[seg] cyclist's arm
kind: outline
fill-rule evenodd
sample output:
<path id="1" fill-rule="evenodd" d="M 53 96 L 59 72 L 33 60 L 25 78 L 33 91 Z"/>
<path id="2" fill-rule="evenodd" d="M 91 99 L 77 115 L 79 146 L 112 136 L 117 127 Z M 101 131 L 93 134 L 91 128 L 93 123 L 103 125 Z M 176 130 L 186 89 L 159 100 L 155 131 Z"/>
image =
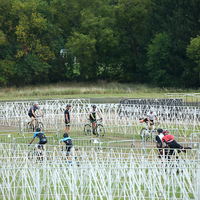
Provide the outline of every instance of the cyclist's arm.
<path id="1" fill-rule="evenodd" d="M 65 143 L 63 141 L 62 146 L 62 151 L 64 148 Z"/>
<path id="2" fill-rule="evenodd" d="M 38 110 L 41 116 L 43 116 L 42 112 L 40 111 L 42 110 Z"/>
<path id="3" fill-rule="evenodd" d="M 95 119 L 92 114 L 93 113 L 90 114 L 93 120 L 95 120 Z"/>
<path id="4" fill-rule="evenodd" d="M 34 140 L 34 139 L 33 137 L 30 143 L 31 144 Z"/>
<path id="5" fill-rule="evenodd" d="M 152 123 L 149 119 L 148 115 L 147 118 L 147 119 L 150 124 Z"/>
<path id="6" fill-rule="evenodd" d="M 66 115 L 65 113 L 65 117 L 67 121 L 68 122 L 69 122 L 68 117 L 67 113 Z"/>
<path id="7" fill-rule="evenodd" d="M 102 118 L 99 112 L 97 113 L 100 119 L 101 118 Z"/>
<path id="8" fill-rule="evenodd" d="M 36 116 L 34 112 L 34 110 L 32 110 L 32 113 L 35 117 L 36 119 Z"/>
<path id="9" fill-rule="evenodd" d="M 158 123 L 159 123 L 158 117 L 156 116 L 155 116 Z"/>

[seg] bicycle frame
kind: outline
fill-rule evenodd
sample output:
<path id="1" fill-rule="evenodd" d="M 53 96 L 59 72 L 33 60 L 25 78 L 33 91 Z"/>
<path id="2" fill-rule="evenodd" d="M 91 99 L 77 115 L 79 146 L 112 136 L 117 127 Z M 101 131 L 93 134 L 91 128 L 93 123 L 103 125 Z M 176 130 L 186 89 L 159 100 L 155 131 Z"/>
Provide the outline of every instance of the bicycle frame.
<path id="1" fill-rule="evenodd" d="M 154 135 L 152 134 L 156 132 L 155 136 L 157 133 L 157 129 L 155 129 L 155 125 L 157 125 L 160 123 L 155 123 L 154 122 L 153 127 L 150 131 L 151 124 L 148 123 L 150 122 L 146 122 L 145 128 L 142 128 L 141 132 L 143 129 L 144 133 L 142 135 L 140 131 L 141 138 L 143 141 L 147 141 L 151 136 L 153 140 L 153 142 L 155 142 L 154 139 Z"/>

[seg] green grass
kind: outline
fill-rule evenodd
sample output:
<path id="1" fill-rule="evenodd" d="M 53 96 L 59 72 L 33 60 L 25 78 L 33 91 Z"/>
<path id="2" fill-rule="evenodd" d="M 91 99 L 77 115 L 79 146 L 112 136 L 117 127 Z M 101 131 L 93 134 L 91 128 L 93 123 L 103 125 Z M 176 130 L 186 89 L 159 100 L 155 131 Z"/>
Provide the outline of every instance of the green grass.
<path id="1" fill-rule="evenodd" d="M 196 93 L 200 92 L 200 89 L 191 89 L 169 88 L 162 88 L 150 86 L 144 84 L 122 83 L 115 83 L 117 82 L 108 83 L 103 81 L 99 81 L 96 83 L 64 83 L 66 82 L 61 83 L 45 85 L 27 86 L 18 88 L 14 87 L 0 88 L 0 100 L 18 100 L 39 99 L 43 99 L 66 98 L 89 98 L 93 97 L 100 98 L 98 97 L 108 98 L 112 98 L 116 97 L 121 98 L 163 98 L 165 93 Z"/>

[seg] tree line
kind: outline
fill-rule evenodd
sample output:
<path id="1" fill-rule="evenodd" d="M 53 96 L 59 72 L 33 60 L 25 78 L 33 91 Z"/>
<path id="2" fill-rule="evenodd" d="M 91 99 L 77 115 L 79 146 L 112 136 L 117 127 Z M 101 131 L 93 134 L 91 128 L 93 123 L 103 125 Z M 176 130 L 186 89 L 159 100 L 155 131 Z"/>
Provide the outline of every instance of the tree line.
<path id="1" fill-rule="evenodd" d="M 61 81 L 94 81 L 99 79 L 110 81 L 142 83 L 152 84 L 162 87 L 200 87 L 200 3 L 196 0 L 184 1 L 186 0 L 0 0 L 0 86 L 20 86 L 41 83 L 53 83 Z"/>

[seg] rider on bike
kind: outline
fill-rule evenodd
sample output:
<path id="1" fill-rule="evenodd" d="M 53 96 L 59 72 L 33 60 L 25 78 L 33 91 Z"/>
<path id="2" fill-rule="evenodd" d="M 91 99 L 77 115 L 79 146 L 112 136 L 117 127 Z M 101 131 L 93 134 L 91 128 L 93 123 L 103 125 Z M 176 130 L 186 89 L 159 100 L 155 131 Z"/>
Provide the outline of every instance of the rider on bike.
<path id="1" fill-rule="evenodd" d="M 40 150 L 41 146 L 39 145 L 43 145 L 43 151 L 45 148 L 44 144 L 48 143 L 47 142 L 47 140 L 43 132 L 41 132 L 41 130 L 38 126 L 36 129 L 36 132 L 35 132 L 33 137 L 31 141 L 28 145 L 30 148 L 30 145 L 34 140 L 36 136 L 40 141 L 38 143 L 38 150 L 40 153 L 41 155 L 41 148 Z"/>
<path id="2" fill-rule="evenodd" d="M 152 107 L 151 107 L 149 112 L 147 114 L 147 118 L 144 119 L 140 118 L 140 123 L 146 122 L 144 123 L 149 122 L 150 124 L 150 130 L 154 129 L 153 128 L 154 123 L 153 122 L 155 117 L 159 125 L 159 122 L 156 112 L 154 112 L 154 108 Z"/>
<path id="3" fill-rule="evenodd" d="M 35 119 L 36 121 L 36 126 L 35 124 L 36 128 L 38 124 L 38 120 L 37 117 L 35 113 L 35 112 L 37 109 L 43 118 L 43 115 L 39 107 L 38 106 L 38 102 L 35 101 L 34 103 L 30 108 L 28 112 L 29 117 L 32 119 L 30 123 L 32 124 Z"/>
<path id="4" fill-rule="evenodd" d="M 95 131 L 96 123 L 96 112 L 101 120 L 102 120 L 102 118 L 96 107 L 96 105 L 93 105 L 91 111 L 90 109 L 90 114 L 89 118 L 90 116 L 90 121 L 92 124 L 93 134 L 96 135 Z"/>
<path id="5" fill-rule="evenodd" d="M 75 149 L 74 149 L 72 140 L 68 135 L 68 133 L 64 133 L 63 136 L 64 137 L 62 145 L 64 145 L 62 147 L 62 151 L 65 144 L 66 146 L 67 156 L 69 163 L 70 165 L 71 163 L 71 157 L 69 157 L 70 153 L 72 156 L 73 157 L 74 157 L 74 153 Z"/>

